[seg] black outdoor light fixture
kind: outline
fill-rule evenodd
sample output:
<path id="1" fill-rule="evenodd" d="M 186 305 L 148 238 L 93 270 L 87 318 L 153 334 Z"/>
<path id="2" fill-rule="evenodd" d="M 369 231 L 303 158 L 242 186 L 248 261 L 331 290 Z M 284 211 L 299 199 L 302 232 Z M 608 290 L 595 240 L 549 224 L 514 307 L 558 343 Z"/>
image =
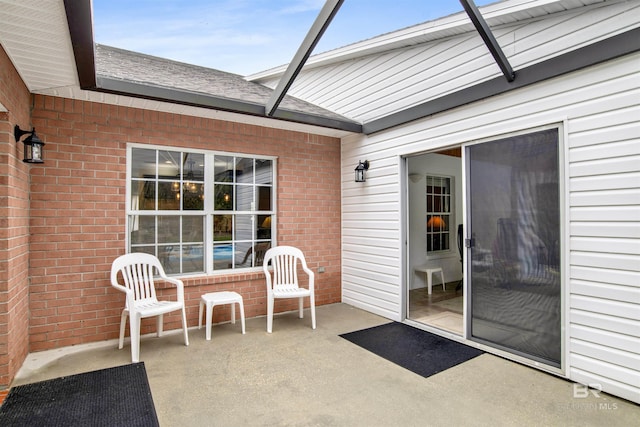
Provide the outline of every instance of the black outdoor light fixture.
<path id="1" fill-rule="evenodd" d="M 366 160 L 364 162 L 360 161 L 358 165 L 355 169 L 355 182 L 364 182 L 366 181 L 366 177 L 365 173 L 369 168 L 369 162 L 370 161 Z"/>
<path id="2" fill-rule="evenodd" d="M 39 139 L 35 132 L 35 127 L 30 131 L 21 130 L 18 125 L 15 125 L 14 130 L 14 135 L 16 142 L 19 142 L 21 137 L 26 134 L 30 135 L 23 141 L 24 147 L 24 156 L 23 161 L 27 163 L 44 163 L 43 156 L 43 147 L 46 143 Z"/>

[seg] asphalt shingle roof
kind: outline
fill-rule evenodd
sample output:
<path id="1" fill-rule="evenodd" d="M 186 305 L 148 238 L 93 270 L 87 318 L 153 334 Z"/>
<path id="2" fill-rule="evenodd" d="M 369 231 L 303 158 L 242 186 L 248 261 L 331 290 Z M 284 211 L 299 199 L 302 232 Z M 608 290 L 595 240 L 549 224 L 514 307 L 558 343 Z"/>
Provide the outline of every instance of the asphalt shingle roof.
<path id="1" fill-rule="evenodd" d="M 103 77 L 152 86 L 191 92 L 220 98 L 224 98 L 264 106 L 274 90 L 266 86 L 245 80 L 242 76 L 218 70 L 175 61 L 103 45 L 96 45 L 95 56 L 96 76 Z M 312 115 L 334 120 L 353 122 L 354 121 L 335 113 L 294 97 L 286 95 L 280 105 L 281 109 Z"/>

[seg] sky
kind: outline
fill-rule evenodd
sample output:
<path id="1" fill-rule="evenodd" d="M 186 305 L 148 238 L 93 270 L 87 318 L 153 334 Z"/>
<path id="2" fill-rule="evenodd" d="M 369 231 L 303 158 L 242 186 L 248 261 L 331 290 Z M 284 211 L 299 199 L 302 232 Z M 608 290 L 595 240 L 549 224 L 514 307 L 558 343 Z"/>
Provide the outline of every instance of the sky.
<path id="1" fill-rule="evenodd" d="M 324 4 L 324 0 L 93 0 L 94 39 L 97 43 L 243 75 L 248 75 L 289 63 L 292 59 Z M 463 11 L 459 0 L 345 0 L 312 54 L 320 53 L 389 32 Z M 476 0 L 475 4 L 480 7 L 496 0 Z"/>

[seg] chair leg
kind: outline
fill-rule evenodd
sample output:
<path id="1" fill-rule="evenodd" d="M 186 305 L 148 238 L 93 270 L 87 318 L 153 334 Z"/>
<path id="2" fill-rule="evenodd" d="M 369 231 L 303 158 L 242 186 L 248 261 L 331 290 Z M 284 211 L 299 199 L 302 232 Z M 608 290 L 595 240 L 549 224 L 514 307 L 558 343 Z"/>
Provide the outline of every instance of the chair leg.
<path id="1" fill-rule="evenodd" d="M 267 331 L 268 333 L 272 333 L 273 318 L 274 302 L 274 298 L 268 296 L 267 301 Z"/>
<path id="2" fill-rule="evenodd" d="M 184 336 L 185 346 L 187 346 L 189 345 L 188 336 L 187 324 L 186 315 L 186 311 L 184 305 L 182 308 L 182 318 L 183 332 Z"/>
<path id="3" fill-rule="evenodd" d="M 162 335 L 163 329 L 163 314 L 161 314 L 157 316 L 157 321 L 156 319 L 157 325 L 157 337 L 159 337 Z"/>
<path id="4" fill-rule="evenodd" d="M 140 317 L 136 314 L 130 315 L 130 329 L 131 345 L 132 363 L 136 363 L 139 362 L 140 342 Z"/>
<path id="5" fill-rule="evenodd" d="M 238 303 L 240 310 L 241 320 L 242 330 L 242 334 L 245 334 L 245 318 L 244 313 L 243 302 L 241 299 Z"/>
<path id="6" fill-rule="evenodd" d="M 199 304 L 199 306 L 198 329 L 201 329 L 202 325 L 202 319 L 204 306 L 204 302 L 201 300 Z"/>
<path id="7" fill-rule="evenodd" d="M 302 319 L 304 315 L 303 308 L 304 304 L 303 297 L 300 297 L 299 300 L 299 318 Z"/>
<path id="8" fill-rule="evenodd" d="M 126 323 L 126 319 L 129 313 L 125 310 L 122 311 L 121 318 L 120 331 L 118 348 L 121 349 L 123 348 L 124 340 L 125 329 Z"/>
<path id="9" fill-rule="evenodd" d="M 207 302 L 206 307 L 206 317 L 205 321 L 206 327 L 206 340 L 211 340 L 212 322 L 213 305 L 212 302 Z"/>
<path id="10" fill-rule="evenodd" d="M 231 303 L 231 320 L 232 324 L 235 324 L 236 320 L 235 313 L 235 304 L 233 303 Z"/>
<path id="11" fill-rule="evenodd" d="M 315 300 L 313 292 L 310 296 L 310 307 L 312 322 L 312 329 L 316 329 L 316 321 L 315 304 Z"/>
<path id="12" fill-rule="evenodd" d="M 428 295 L 431 295 L 432 293 L 432 274 L 429 272 L 426 273 L 428 290 Z"/>

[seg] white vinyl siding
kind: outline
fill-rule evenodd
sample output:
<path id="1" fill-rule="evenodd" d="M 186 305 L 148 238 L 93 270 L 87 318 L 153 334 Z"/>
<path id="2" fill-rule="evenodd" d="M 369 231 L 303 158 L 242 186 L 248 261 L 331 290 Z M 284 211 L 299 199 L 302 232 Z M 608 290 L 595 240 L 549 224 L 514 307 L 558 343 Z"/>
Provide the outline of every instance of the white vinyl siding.
<path id="1" fill-rule="evenodd" d="M 415 46 L 357 58 L 319 68 L 312 65 L 303 69 L 288 92 L 290 94 L 358 121 L 368 122 L 502 75 L 498 67 L 477 33 L 470 32 Z M 611 1 L 534 19 L 525 23 L 514 23 L 491 27 L 493 32 L 513 68 L 517 70 L 640 26 L 640 3 Z M 272 86 L 277 83 L 275 79 L 261 82 Z"/>
<path id="2" fill-rule="evenodd" d="M 401 156 L 494 137 L 543 125 L 564 124 L 566 158 L 561 168 L 565 176 L 564 203 L 564 300 L 566 327 L 564 367 L 567 377 L 582 383 L 600 384 L 604 390 L 640 403 L 640 224 L 640 102 L 640 54 L 634 54 L 577 72 L 369 136 L 358 135 L 343 139 L 343 301 L 396 320 L 402 320 L 403 262 L 401 255 L 402 239 L 400 216 L 402 201 L 399 182 Z M 360 158 L 371 162 L 366 183 L 353 183 L 352 170 Z"/>

